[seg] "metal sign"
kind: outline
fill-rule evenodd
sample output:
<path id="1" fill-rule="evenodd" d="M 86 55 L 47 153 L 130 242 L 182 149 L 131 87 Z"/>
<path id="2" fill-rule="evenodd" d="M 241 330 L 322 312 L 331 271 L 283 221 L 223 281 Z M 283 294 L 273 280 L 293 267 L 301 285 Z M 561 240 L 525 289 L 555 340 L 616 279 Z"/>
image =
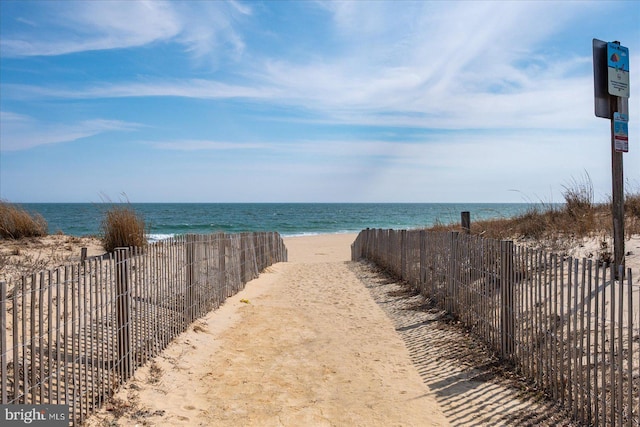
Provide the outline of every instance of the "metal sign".
<path id="1" fill-rule="evenodd" d="M 608 70 L 607 63 L 607 43 L 597 39 L 593 39 L 593 57 L 594 79 L 594 89 L 595 111 L 596 118 L 597 117 L 612 119 L 613 115 L 610 106 L 610 96 L 607 87 Z"/>
<path id="2" fill-rule="evenodd" d="M 614 148 L 616 152 L 628 152 L 628 115 L 616 112 L 614 114 Z"/>
<path id="3" fill-rule="evenodd" d="M 629 50 L 616 41 L 608 43 L 593 38 L 593 58 L 594 78 L 595 116 L 610 119 L 611 134 L 610 138 L 612 166 L 612 206 L 614 251 L 614 261 L 616 268 L 623 267 L 625 262 L 624 239 L 624 194 L 623 171 L 623 152 L 628 152 L 628 123 L 629 111 L 628 107 L 629 89 Z M 616 279 L 623 279 L 616 274 Z"/>
<path id="4" fill-rule="evenodd" d="M 629 49 L 615 42 L 607 43 L 607 57 L 608 79 L 608 93 L 611 95 L 621 97 L 628 98 L 630 94 L 629 83 Z"/>

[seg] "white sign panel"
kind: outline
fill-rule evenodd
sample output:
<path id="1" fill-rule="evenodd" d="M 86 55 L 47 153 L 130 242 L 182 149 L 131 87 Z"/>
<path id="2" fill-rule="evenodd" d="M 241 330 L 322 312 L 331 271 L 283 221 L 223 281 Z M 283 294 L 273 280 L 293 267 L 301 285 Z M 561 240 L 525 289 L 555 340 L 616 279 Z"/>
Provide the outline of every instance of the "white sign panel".
<path id="1" fill-rule="evenodd" d="M 616 152 L 628 152 L 628 115 L 615 112 L 614 115 L 614 148 Z"/>
<path id="2" fill-rule="evenodd" d="M 608 86 L 608 91 L 610 95 L 621 97 L 628 98 L 630 94 L 629 85 L 629 49 L 618 44 L 609 42 L 607 46 Z"/>

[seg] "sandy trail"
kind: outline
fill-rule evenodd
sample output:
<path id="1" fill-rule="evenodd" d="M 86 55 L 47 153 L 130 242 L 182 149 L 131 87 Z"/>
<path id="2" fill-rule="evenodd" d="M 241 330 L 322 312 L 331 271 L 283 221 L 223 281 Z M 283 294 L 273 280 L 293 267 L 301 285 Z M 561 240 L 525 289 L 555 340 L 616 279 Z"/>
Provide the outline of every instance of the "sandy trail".
<path id="1" fill-rule="evenodd" d="M 376 303 L 350 266 L 350 244 L 356 235 L 335 235 L 286 239 L 290 262 L 276 264 L 218 309 L 197 322 L 148 365 L 138 371 L 135 377 L 116 396 L 115 403 L 106 405 L 97 415 L 88 420 L 87 425 L 118 425 L 251 426 L 440 426 L 449 425 L 434 395 L 424 383 L 412 362 L 409 352 L 390 319 Z"/>
<path id="2" fill-rule="evenodd" d="M 92 426 L 327 426 L 420 426 L 443 425 L 466 426 L 572 426 L 563 412 L 508 372 L 479 342 L 450 321 L 445 314 L 403 285 L 364 262 L 350 263 L 350 246 L 356 234 L 286 238 L 290 262 L 273 265 L 217 310 L 196 322 L 155 359 L 141 369 L 101 411 L 85 423 Z M 89 255 L 102 253 L 98 241 L 64 236 L 50 236 L 44 239 L 1 244 L 0 261 L 15 257 L 18 261 L 4 264 L 5 275 L 18 267 L 35 271 L 78 256 L 80 246 L 89 247 Z M 627 241 L 627 265 L 636 272 L 640 262 L 640 236 Z M 596 252 L 597 238 L 580 246 L 581 256 Z"/>

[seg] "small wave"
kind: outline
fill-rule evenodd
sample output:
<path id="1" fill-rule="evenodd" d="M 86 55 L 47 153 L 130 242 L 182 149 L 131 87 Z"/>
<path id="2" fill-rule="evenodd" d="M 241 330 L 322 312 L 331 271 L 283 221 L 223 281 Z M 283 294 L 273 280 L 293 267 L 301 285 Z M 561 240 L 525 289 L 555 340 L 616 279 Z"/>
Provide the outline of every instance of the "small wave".
<path id="1" fill-rule="evenodd" d="M 280 233 L 282 237 L 299 237 L 312 236 L 323 235 L 346 234 L 357 234 L 360 230 L 354 231 L 356 230 L 341 230 L 337 231 L 330 231 L 308 232 L 292 232 L 290 233 L 286 232 Z"/>
<path id="2" fill-rule="evenodd" d="M 169 239 L 175 237 L 175 234 L 149 234 L 148 233 L 147 238 L 148 243 L 152 243 L 160 241 Z"/>

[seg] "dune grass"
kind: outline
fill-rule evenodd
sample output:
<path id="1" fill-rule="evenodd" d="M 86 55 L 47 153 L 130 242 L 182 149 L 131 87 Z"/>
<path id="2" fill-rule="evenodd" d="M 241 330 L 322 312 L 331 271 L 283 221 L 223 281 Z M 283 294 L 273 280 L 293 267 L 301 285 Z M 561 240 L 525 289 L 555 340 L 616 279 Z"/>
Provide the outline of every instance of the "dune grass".
<path id="1" fill-rule="evenodd" d="M 146 227 L 144 218 L 135 211 L 128 203 L 124 205 L 113 205 L 106 211 L 101 225 L 102 233 L 102 242 L 104 247 L 107 252 L 113 252 L 116 248 L 123 247 L 143 247 L 147 245 L 147 241 L 145 235 Z"/>
<path id="2" fill-rule="evenodd" d="M 31 214 L 18 206 L 10 203 L 6 201 L 0 200 L 0 237 L 7 239 L 20 239 L 24 237 L 39 237 L 48 235 L 48 225 L 45 219 L 40 214 Z"/>
<path id="3" fill-rule="evenodd" d="M 470 233 L 499 240 L 506 239 L 537 240 L 551 242 L 569 241 L 582 238 L 598 236 L 612 236 L 613 232 L 611 203 L 593 203 L 593 190 L 589 179 L 582 182 L 573 182 L 571 186 L 565 188 L 563 195 L 565 203 L 561 205 L 533 205 L 527 212 L 512 218 L 503 218 L 472 221 Z M 625 194 L 625 233 L 627 237 L 640 234 L 640 192 Z M 460 224 L 437 224 L 428 230 L 449 231 L 456 231 L 460 229 Z"/>

